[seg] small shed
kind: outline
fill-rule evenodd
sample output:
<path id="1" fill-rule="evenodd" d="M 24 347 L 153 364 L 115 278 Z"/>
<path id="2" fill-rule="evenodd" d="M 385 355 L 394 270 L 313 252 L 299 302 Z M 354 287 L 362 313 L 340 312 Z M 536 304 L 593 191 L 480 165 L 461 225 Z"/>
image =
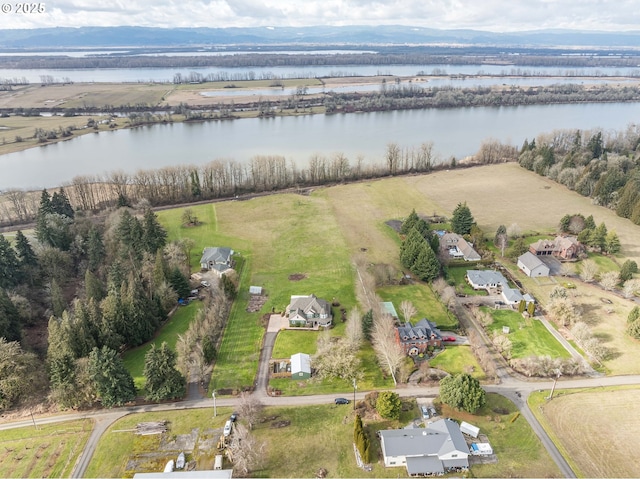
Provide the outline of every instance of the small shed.
<path id="1" fill-rule="evenodd" d="M 250 294 L 253 295 L 261 295 L 262 293 L 262 287 L 258 286 L 250 286 L 249 291 Z"/>
<path id="2" fill-rule="evenodd" d="M 472 425 L 466 422 L 462 421 L 460 425 L 460 431 L 464 434 L 468 435 L 472 437 L 477 438 L 479 434 L 480 430 L 477 426 Z"/>
<path id="3" fill-rule="evenodd" d="M 311 377 L 310 355 L 303 353 L 298 353 L 291 356 L 291 379 L 307 379 Z"/>

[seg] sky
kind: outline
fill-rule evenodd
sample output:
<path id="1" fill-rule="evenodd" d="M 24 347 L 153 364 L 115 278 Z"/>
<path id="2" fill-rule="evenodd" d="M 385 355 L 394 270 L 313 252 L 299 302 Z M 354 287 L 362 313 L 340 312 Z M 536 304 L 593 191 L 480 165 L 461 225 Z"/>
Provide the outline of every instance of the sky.
<path id="1" fill-rule="evenodd" d="M 104 26 L 191 27 L 263 27 L 333 25 L 408 25 L 428 28 L 449 29 L 465 28 L 497 32 L 549 29 L 561 29 L 611 31 L 640 31 L 640 11 L 638 0 L 209 0 L 45 0 L 36 4 L 44 6 L 44 12 L 23 13 L 17 11 L 19 3 L 13 0 L 1 0 L 0 29 L 17 28 Z"/>

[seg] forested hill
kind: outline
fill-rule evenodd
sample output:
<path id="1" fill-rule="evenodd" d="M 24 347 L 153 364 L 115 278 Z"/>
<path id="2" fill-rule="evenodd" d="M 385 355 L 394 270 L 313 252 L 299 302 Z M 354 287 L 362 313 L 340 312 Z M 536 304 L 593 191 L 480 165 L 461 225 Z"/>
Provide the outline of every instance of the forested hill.
<path id="1" fill-rule="evenodd" d="M 190 28 L 104 27 L 22 29 L 0 29 L 0 49 L 8 49 L 112 47 L 155 47 L 213 45 L 273 45 L 277 44 L 336 45 L 415 44 L 436 44 L 479 45 L 498 47 L 524 45 L 541 48 L 582 46 L 601 47 L 637 47 L 640 43 L 640 32 L 588 32 L 565 30 L 545 30 L 521 32 L 499 33 L 471 30 L 440 30 L 430 28 L 399 26 L 345 26 L 222 28 Z"/>

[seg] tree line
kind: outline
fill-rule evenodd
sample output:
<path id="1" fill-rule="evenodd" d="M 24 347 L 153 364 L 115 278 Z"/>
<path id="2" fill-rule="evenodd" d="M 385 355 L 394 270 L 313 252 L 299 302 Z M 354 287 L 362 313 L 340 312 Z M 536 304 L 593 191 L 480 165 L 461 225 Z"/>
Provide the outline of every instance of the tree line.
<path id="1" fill-rule="evenodd" d="M 243 195 L 306 187 L 402 174 L 427 172 L 440 167 L 431 142 L 426 142 L 417 147 L 403 147 L 395 143 L 388 144 L 384 162 L 377 164 L 365 162 L 364 157 L 358 155 L 354 164 L 345 154 L 337 153 L 329 157 L 317 154 L 310 157 L 307 168 L 300 168 L 293 163 L 288 163 L 284 156 L 255 156 L 245 163 L 232 160 L 215 160 L 203 165 L 180 165 L 150 170 L 139 170 L 133 174 L 121 171 L 115 171 L 102 175 L 80 175 L 75 177 L 63 189 L 74 210 L 85 213 L 95 213 L 118 206 L 139 204 L 157 206 L 232 197 Z M 1 224 L 19 224 L 34 221 L 38 209 L 37 196 L 13 187 L 2 194 L 0 205 Z"/>
<path id="2" fill-rule="evenodd" d="M 154 212 L 149 207 L 135 210 L 124 205 L 102 218 L 89 219 L 76 214 L 65 189 L 61 188 L 52 195 L 43 189 L 37 208 L 35 230 L 30 238 L 19 230 L 12 242 L 0 234 L 0 338 L 0 408 L 6 408 L 23 401 L 41 401 L 45 394 L 60 407 L 87 407 L 99 402 L 107 407 L 125 403 L 135 398 L 133 382 L 120 357 L 123 350 L 145 343 L 151 338 L 175 307 L 179 298 L 187 298 L 191 290 L 188 280 L 190 269 L 189 262 L 193 241 L 188 239 L 170 243 Z M 149 400 L 155 401 L 182 396 L 192 364 L 201 373 L 212 360 L 228 313 L 228 295 L 213 284 L 208 290 L 204 304 L 191 329 L 178 342 L 177 354 L 163 345 L 150 351 L 145 361 L 146 393 Z M 46 328 L 47 345 L 37 342 L 36 332 Z"/>
<path id="3" fill-rule="evenodd" d="M 630 219 L 635 224 L 640 224 L 640 126 L 632 124 L 626 130 L 614 132 L 602 131 L 560 130 L 541 135 L 531 141 L 525 140 L 517 160 L 521 166 L 538 174 L 549 178 L 584 196 L 590 197 L 597 204 L 614 210 L 618 216 Z"/>

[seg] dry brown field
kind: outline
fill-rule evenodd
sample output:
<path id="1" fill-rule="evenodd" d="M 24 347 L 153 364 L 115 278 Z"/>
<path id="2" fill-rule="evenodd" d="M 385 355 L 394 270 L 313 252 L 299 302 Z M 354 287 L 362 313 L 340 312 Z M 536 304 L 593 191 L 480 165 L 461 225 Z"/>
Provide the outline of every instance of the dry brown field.
<path id="1" fill-rule="evenodd" d="M 569 391 L 562 391 L 552 400 L 539 404 L 538 415 L 542 418 L 563 450 L 565 457 L 569 457 L 578 470 L 579 477 L 600 477 L 604 478 L 627 477 L 640 477 L 640 461 L 637 460 L 638 432 L 640 428 L 640 389 L 607 389 L 581 392 Z"/>

